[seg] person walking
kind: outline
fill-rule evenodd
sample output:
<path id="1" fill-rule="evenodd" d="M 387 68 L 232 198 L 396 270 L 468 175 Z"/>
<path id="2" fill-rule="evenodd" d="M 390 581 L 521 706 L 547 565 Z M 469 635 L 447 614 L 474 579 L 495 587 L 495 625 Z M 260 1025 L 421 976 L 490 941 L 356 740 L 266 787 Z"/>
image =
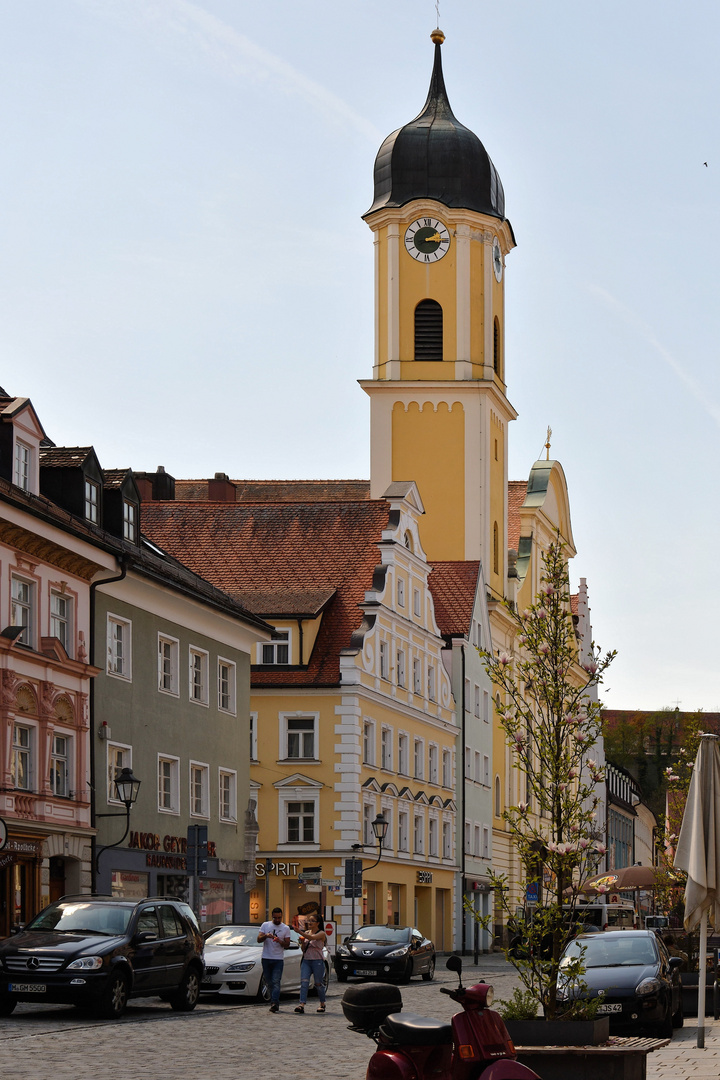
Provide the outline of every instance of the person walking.
<path id="1" fill-rule="evenodd" d="M 300 1000 L 299 1004 L 295 1009 L 296 1013 L 304 1014 L 308 994 L 310 977 L 313 976 L 319 999 L 318 1013 L 326 1012 L 325 965 L 323 950 L 327 941 L 327 937 L 320 923 L 318 915 L 313 913 L 308 916 L 308 926 L 306 931 L 300 935 L 303 954 L 301 965 L 301 977 Z"/>
<path id="2" fill-rule="evenodd" d="M 260 928 L 257 941 L 263 944 L 262 957 L 261 957 L 264 979 L 270 991 L 271 999 L 270 1011 L 274 1013 L 279 1012 L 280 989 L 284 963 L 284 952 L 290 944 L 290 929 L 282 920 L 282 908 L 274 908 L 272 912 L 272 920 L 263 922 Z"/>

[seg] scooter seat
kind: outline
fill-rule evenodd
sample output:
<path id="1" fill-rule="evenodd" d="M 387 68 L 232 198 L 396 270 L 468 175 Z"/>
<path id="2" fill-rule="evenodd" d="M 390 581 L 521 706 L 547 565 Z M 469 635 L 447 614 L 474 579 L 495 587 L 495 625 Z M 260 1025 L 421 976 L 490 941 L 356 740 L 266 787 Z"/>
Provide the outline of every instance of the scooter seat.
<path id="1" fill-rule="evenodd" d="M 388 1014 L 380 1029 L 382 1035 L 386 1036 L 391 1041 L 401 1043 L 413 1043 L 423 1045 L 438 1045 L 452 1042 L 452 1028 L 450 1023 L 408 1012 Z"/>

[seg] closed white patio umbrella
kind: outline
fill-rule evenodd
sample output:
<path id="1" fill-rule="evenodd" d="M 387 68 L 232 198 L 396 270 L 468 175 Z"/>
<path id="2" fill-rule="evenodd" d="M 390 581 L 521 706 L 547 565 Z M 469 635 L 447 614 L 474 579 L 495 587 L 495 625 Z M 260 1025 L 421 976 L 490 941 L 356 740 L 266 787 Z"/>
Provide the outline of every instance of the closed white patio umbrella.
<path id="1" fill-rule="evenodd" d="M 701 738 L 692 776 L 674 861 L 675 866 L 686 871 L 688 876 L 685 894 L 685 927 L 689 932 L 700 923 L 700 957 L 699 966 L 697 1047 L 704 1048 L 707 932 L 708 917 L 716 929 L 720 928 L 720 744 L 716 735 L 703 734 Z"/>

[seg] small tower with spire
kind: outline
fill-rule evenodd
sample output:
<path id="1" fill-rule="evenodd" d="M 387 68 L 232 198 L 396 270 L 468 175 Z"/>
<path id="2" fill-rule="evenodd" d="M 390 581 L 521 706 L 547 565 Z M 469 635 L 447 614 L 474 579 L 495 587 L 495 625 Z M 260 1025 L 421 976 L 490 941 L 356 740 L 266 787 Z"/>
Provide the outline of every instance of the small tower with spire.
<path id="1" fill-rule="evenodd" d="M 372 379 L 361 383 L 371 399 L 371 483 L 373 497 L 380 497 L 392 481 L 413 479 L 418 483 L 426 510 L 422 525 L 423 546 L 432 560 L 482 559 L 489 585 L 502 596 L 506 572 L 507 498 L 507 428 L 516 415 L 505 394 L 504 260 L 516 243 L 505 213 L 504 191 L 496 168 L 478 136 L 458 121 L 450 105 L 442 69 L 443 32 L 433 30 L 434 61 L 427 99 L 418 116 L 386 137 L 375 160 L 373 203 L 364 217 L 373 234 L 375 249 L 375 354 Z"/>

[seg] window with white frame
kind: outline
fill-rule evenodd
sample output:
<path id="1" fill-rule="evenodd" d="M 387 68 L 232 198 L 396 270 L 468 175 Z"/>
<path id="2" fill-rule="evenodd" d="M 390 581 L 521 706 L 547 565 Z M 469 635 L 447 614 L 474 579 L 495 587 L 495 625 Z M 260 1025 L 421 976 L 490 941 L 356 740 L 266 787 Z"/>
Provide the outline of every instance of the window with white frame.
<path id="1" fill-rule="evenodd" d="M 466 854 L 471 854 L 471 823 L 467 820 L 464 825 L 464 850 Z"/>
<path id="2" fill-rule="evenodd" d="M 490 723 L 490 694 L 488 690 L 483 690 L 482 713 L 482 718 L 485 723 Z"/>
<path id="3" fill-rule="evenodd" d="M 396 656 L 396 671 L 397 685 L 403 689 L 406 685 L 405 651 L 398 649 Z"/>
<path id="4" fill-rule="evenodd" d="M 428 669 L 428 681 L 427 679 L 428 692 L 427 696 L 430 701 L 436 701 L 436 678 L 435 667 L 429 664 Z"/>
<path id="5" fill-rule="evenodd" d="M 479 825 L 475 824 L 473 830 L 473 856 L 479 857 L 481 853 L 481 841 L 480 839 L 481 833 Z"/>
<path id="6" fill-rule="evenodd" d="M 479 719 L 481 715 L 481 707 L 480 686 L 476 684 L 474 686 L 474 713 L 475 717 Z"/>
<path id="7" fill-rule="evenodd" d="M 483 759 L 482 782 L 486 787 L 490 787 L 490 761 L 488 755 L 483 755 Z"/>
<path id="8" fill-rule="evenodd" d="M 413 850 L 415 854 L 424 854 L 424 819 L 422 814 L 414 814 L 414 829 Z"/>
<path id="9" fill-rule="evenodd" d="M 250 756 L 251 761 L 258 761 L 258 742 L 257 733 L 258 713 L 251 713 L 249 719 Z"/>
<path id="10" fill-rule="evenodd" d="M 209 818 L 209 768 L 208 764 L 191 761 L 189 771 L 190 795 L 190 814 L 194 817 Z"/>
<path id="11" fill-rule="evenodd" d="M 284 722 L 285 734 L 285 752 L 283 756 L 287 759 L 293 759 L 316 760 L 316 730 L 317 718 L 313 716 L 298 717 L 294 716 L 287 716 L 282 718 Z"/>
<path id="12" fill-rule="evenodd" d="M 415 779 L 424 779 L 424 743 L 422 739 L 416 738 L 414 741 L 414 772 L 413 774 Z"/>
<path id="13" fill-rule="evenodd" d="M 403 608 L 405 607 L 405 581 L 401 578 L 397 578 L 397 603 L 398 607 Z"/>
<path id="14" fill-rule="evenodd" d="M 394 816 L 392 807 L 389 805 L 382 805 L 381 811 L 385 819 L 388 824 L 384 841 L 383 842 L 383 850 L 391 853 L 394 849 Z"/>
<path id="15" fill-rule="evenodd" d="M 313 799 L 301 799 L 297 800 L 288 800 L 285 805 L 286 809 L 286 843 L 292 843 L 303 844 L 314 843 L 316 834 L 315 823 L 317 802 Z"/>
<path id="16" fill-rule="evenodd" d="M 96 525 L 99 521 L 99 509 L 100 491 L 99 484 L 89 479 L 85 479 L 84 486 L 84 515 L 87 520 Z"/>
<path id="17" fill-rule="evenodd" d="M 158 638 L 158 688 L 160 692 L 178 696 L 179 692 L 179 640 L 159 633 Z"/>
<path id="18" fill-rule="evenodd" d="M 472 752 L 470 747 L 466 745 L 464 755 L 464 771 L 466 779 L 471 779 L 472 775 L 472 758 L 471 756 Z"/>
<path id="19" fill-rule="evenodd" d="M 401 733 L 398 737 L 398 772 L 402 775 L 409 776 L 409 738 L 407 734 Z"/>
<path id="20" fill-rule="evenodd" d="M 487 826 L 483 826 L 482 833 L 482 857 L 486 859 L 490 859 L 490 831 Z"/>
<path id="21" fill-rule="evenodd" d="M 388 643 L 382 640 L 379 647 L 380 665 L 380 678 L 387 680 L 389 677 L 389 664 Z"/>
<path id="22" fill-rule="evenodd" d="M 429 769 L 428 776 L 429 783 L 438 784 L 438 747 L 434 744 L 430 744 L 428 752 L 428 765 Z"/>
<path id="23" fill-rule="evenodd" d="M 364 846 L 371 846 L 376 843 L 372 826 L 375 815 L 374 805 L 367 803 L 363 804 L 363 837 L 362 841 Z"/>
<path id="24" fill-rule="evenodd" d="M 474 765 L 473 778 L 477 783 L 481 783 L 481 756 L 479 751 L 475 751 L 473 755 L 474 761 Z"/>
<path id="25" fill-rule="evenodd" d="M 25 491 L 29 491 L 30 487 L 32 466 L 32 449 L 33 448 L 17 439 L 15 446 L 14 477 L 14 484 Z"/>
<path id="26" fill-rule="evenodd" d="M 124 768 L 132 768 L 132 749 L 130 745 L 108 742 L 107 747 L 107 802 L 109 803 L 121 805 L 121 801 L 118 797 L 115 785 L 115 781 Z"/>
<path id="27" fill-rule="evenodd" d="M 422 695 L 422 663 L 421 659 L 417 657 L 413 659 L 413 690 L 415 694 Z"/>
<path id="28" fill-rule="evenodd" d="M 448 859 L 452 857 L 452 844 L 451 823 L 448 821 L 443 821 L 442 832 L 443 858 Z"/>
<path id="29" fill-rule="evenodd" d="M 392 750 L 393 736 L 392 729 L 383 726 L 381 730 L 381 768 L 387 770 L 392 769 Z"/>
<path id="30" fill-rule="evenodd" d="M 421 617 L 421 595 L 419 589 L 414 589 L 413 594 L 413 610 L 416 617 Z"/>
<path id="31" fill-rule="evenodd" d="M 189 650 L 189 694 L 190 700 L 196 703 L 205 705 L 209 704 L 208 683 L 208 652 L 191 646 Z"/>
<path id="32" fill-rule="evenodd" d="M 180 809 L 179 784 L 179 758 L 158 754 L 158 810 L 167 813 L 179 814 Z"/>
<path id="33" fill-rule="evenodd" d="M 428 823 L 428 854 L 432 857 L 437 857 L 439 853 L 438 850 L 438 820 L 434 817 L 430 817 Z"/>
<path id="34" fill-rule="evenodd" d="M 236 664 L 221 657 L 218 659 L 217 676 L 218 710 L 235 715 L 236 711 Z"/>
<path id="35" fill-rule="evenodd" d="M 34 763 L 33 759 L 34 739 L 34 732 L 31 727 L 15 723 L 13 727 L 11 766 L 11 780 L 14 788 L 24 791 L 29 791 L 33 790 Z"/>
<path id="36" fill-rule="evenodd" d="M 221 821 L 232 822 L 237 822 L 237 773 L 233 770 L 220 768 L 218 772 L 219 807 L 219 816 Z"/>
<path id="37" fill-rule="evenodd" d="M 72 638 L 72 615 L 73 611 L 72 598 L 59 592 L 51 591 L 50 598 L 50 636 L 57 638 L 69 656 L 73 657 Z"/>
<path id="38" fill-rule="evenodd" d="M 470 713 L 471 707 L 471 682 L 469 678 L 466 678 L 464 682 L 464 692 L 465 710 Z"/>
<path id="39" fill-rule="evenodd" d="M 442 753 L 442 785 L 445 787 L 452 787 L 452 757 L 450 749 L 444 749 Z"/>
<path id="40" fill-rule="evenodd" d="M 365 719 L 363 723 L 363 764 L 375 765 L 375 726 L 373 721 Z"/>
<path id="41" fill-rule="evenodd" d="M 288 665 L 290 662 L 290 632 L 286 630 L 284 631 L 276 631 L 275 639 L 271 641 L 262 643 L 260 647 L 261 663 L 267 665 Z"/>
<path id="42" fill-rule="evenodd" d="M 52 734 L 52 749 L 50 763 L 50 789 L 55 796 L 65 798 L 70 797 L 70 780 L 72 740 L 70 736 L 61 734 Z"/>
<path id="43" fill-rule="evenodd" d="M 123 537 L 130 542 L 136 542 L 137 532 L 137 508 L 135 503 L 127 500 L 123 500 Z"/>
<path id="44" fill-rule="evenodd" d="M 398 851 L 408 852 L 409 848 L 409 813 L 405 810 L 399 810 L 398 815 Z"/>
<path id="45" fill-rule="evenodd" d="M 34 583 L 13 575 L 11 579 L 11 626 L 23 626 L 23 632 L 16 638 L 16 642 L 30 647 L 34 647 L 35 634 L 36 592 Z"/>
<path id="46" fill-rule="evenodd" d="M 131 622 L 109 613 L 107 619 L 107 673 L 116 677 L 131 680 L 132 676 L 132 651 Z"/>

